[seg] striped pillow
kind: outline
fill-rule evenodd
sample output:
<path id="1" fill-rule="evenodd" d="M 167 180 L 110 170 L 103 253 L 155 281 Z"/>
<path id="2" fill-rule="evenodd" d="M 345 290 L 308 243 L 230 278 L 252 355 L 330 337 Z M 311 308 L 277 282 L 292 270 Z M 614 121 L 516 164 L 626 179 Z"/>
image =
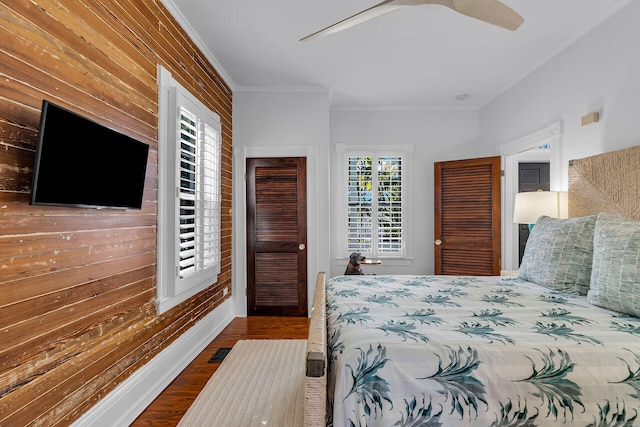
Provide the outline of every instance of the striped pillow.
<path id="1" fill-rule="evenodd" d="M 590 303 L 622 313 L 640 317 L 640 222 L 630 221 L 608 214 L 601 214 L 596 224 L 594 238 L 594 255 L 590 289 L 586 298 Z"/>
<path id="2" fill-rule="evenodd" d="M 597 215 L 567 219 L 556 219 L 545 216 L 540 217 L 534 226 L 527 242 L 518 277 L 551 289 L 581 295 L 586 295 L 589 289 L 593 252 L 593 236 Z"/>

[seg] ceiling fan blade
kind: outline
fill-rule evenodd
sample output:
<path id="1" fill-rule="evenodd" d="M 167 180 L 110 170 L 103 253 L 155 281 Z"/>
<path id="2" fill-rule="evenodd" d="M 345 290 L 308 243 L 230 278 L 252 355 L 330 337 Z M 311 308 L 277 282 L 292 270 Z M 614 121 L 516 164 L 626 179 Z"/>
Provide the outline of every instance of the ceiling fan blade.
<path id="1" fill-rule="evenodd" d="M 403 4 L 397 4 L 398 0 L 386 0 L 382 2 L 334 24 L 300 39 L 300 41 L 308 41 L 320 37 L 332 34 L 360 24 L 393 11 L 404 6 Z"/>
<path id="2" fill-rule="evenodd" d="M 415 6 L 427 4 L 439 4 L 450 8 L 460 13 L 468 16 L 512 31 L 517 29 L 525 20 L 519 14 L 509 7 L 497 0 L 386 0 L 352 16 L 314 33 L 300 39 L 300 41 L 307 41 L 338 32 L 391 12 L 405 6 Z"/>
<path id="3" fill-rule="evenodd" d="M 429 3 L 437 3 L 449 7 L 458 12 L 473 18 L 507 29 L 514 31 L 524 22 L 524 18 L 512 9 L 504 4 L 497 0 L 433 0 Z"/>

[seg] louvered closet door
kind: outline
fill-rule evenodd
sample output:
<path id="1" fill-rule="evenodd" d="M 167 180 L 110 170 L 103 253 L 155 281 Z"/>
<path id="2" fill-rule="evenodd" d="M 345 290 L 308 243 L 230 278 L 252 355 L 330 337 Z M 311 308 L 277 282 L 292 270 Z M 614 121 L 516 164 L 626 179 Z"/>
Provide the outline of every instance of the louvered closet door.
<path id="1" fill-rule="evenodd" d="M 500 193 L 500 157 L 483 158 L 434 163 L 434 180 L 435 208 L 434 225 L 435 273 L 451 275 L 500 275 L 501 228 Z"/>
<path id="2" fill-rule="evenodd" d="M 247 160 L 247 242 L 248 282 L 247 295 L 249 315 L 274 315 L 307 316 L 306 185 L 306 158 L 262 158 Z"/>

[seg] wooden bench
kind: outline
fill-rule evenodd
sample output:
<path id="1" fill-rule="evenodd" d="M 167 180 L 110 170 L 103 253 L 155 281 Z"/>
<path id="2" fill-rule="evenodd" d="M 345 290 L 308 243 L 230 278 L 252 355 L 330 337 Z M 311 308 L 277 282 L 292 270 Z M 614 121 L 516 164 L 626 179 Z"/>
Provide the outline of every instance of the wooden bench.
<path id="1" fill-rule="evenodd" d="M 325 272 L 320 272 L 317 277 L 312 308 L 307 345 L 305 389 L 304 420 L 304 427 L 318 427 L 326 425 L 327 368 L 327 345 L 326 322 L 326 276 Z"/>

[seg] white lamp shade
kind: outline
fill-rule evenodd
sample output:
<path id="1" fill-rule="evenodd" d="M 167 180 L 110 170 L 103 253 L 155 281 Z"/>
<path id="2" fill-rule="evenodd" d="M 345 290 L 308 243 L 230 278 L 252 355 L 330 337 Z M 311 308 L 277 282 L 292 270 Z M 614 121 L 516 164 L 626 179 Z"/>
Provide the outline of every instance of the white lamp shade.
<path id="1" fill-rule="evenodd" d="M 521 224 L 534 224 L 540 216 L 544 215 L 554 218 L 568 218 L 568 209 L 567 192 L 535 191 L 537 192 L 525 192 L 516 194 L 515 201 L 513 222 Z"/>

